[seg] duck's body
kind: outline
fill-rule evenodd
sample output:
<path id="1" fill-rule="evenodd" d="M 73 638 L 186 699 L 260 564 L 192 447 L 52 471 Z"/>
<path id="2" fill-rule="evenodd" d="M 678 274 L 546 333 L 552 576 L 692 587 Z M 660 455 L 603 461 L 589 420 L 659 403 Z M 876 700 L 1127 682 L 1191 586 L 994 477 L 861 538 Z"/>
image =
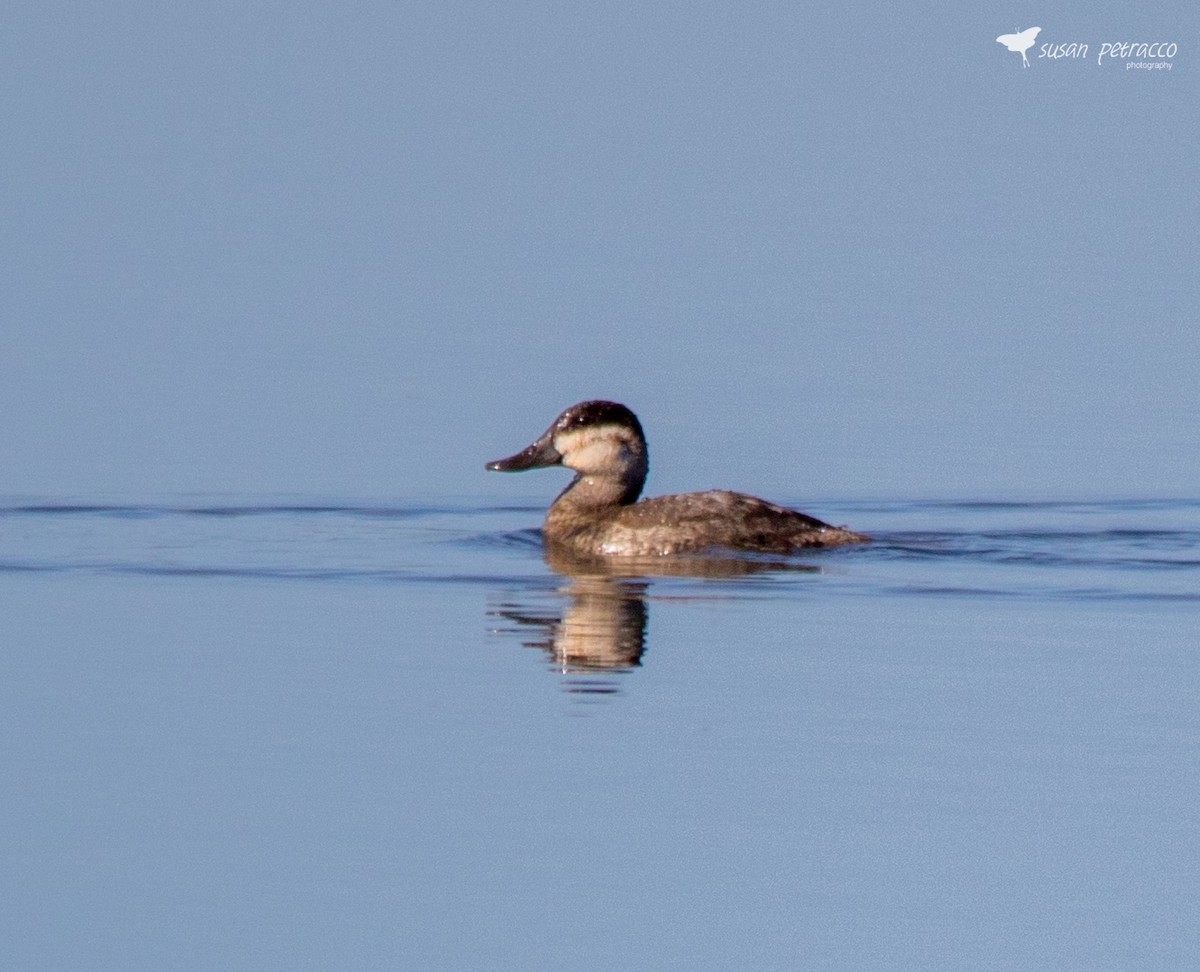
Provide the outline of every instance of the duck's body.
<path id="1" fill-rule="evenodd" d="M 638 419 L 626 406 L 606 401 L 586 401 L 566 409 L 540 438 L 518 454 L 486 464 L 489 470 L 514 471 L 561 464 L 578 472 L 575 478 L 550 506 L 542 529 L 545 542 L 584 557 L 655 557 L 723 549 L 783 553 L 803 548 L 826 547 L 866 542 L 870 538 L 746 494 L 719 490 L 665 496 L 638 501 L 649 468 L 645 438 Z"/>
<path id="2" fill-rule="evenodd" d="M 598 508 L 578 507 L 565 495 L 554 501 L 547 514 L 542 534 L 549 541 L 600 556 L 658 556 L 697 552 L 717 548 L 777 553 L 785 553 L 802 548 L 823 547 L 862 542 L 867 538 L 798 512 L 745 494 L 718 490 L 649 498 L 629 505 Z"/>

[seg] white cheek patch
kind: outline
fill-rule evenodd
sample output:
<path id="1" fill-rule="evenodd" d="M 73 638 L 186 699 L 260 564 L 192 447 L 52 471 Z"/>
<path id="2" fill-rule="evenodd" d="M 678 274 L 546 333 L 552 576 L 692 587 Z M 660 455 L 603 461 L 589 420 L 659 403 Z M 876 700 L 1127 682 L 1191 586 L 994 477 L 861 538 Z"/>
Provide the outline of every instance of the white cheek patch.
<path id="1" fill-rule="evenodd" d="M 581 472 L 594 472 L 620 469 L 628 460 L 626 443 L 622 440 L 622 430 L 613 427 L 562 432 L 554 438 L 554 446 L 563 456 L 563 465 Z"/>

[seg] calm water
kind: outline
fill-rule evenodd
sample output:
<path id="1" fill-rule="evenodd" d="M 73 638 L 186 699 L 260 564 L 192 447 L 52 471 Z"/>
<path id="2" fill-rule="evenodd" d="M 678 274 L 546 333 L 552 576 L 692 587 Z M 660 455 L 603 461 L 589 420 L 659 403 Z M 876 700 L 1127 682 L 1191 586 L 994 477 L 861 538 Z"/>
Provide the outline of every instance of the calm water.
<path id="1" fill-rule="evenodd" d="M 1200 863 L 1200 655 L 1200 501 L 1084 503 L 802 503 L 812 514 L 874 534 L 874 545 L 783 561 L 746 558 L 633 576 L 565 576 L 542 558 L 539 503 L 280 503 L 258 499 L 110 504 L 23 499 L 0 503 L 0 758 L 3 766 L 0 967 L 26 969 L 129 968 L 762 969 L 828 968 L 1180 969 L 1200 966 L 1200 926 L 1193 913 Z"/>

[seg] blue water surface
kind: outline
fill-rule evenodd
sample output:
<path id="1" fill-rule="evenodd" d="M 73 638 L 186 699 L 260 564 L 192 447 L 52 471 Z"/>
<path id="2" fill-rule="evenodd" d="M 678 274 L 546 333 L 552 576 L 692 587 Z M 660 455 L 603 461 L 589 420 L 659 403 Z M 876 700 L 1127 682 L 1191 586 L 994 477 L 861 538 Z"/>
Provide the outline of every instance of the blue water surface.
<path id="1" fill-rule="evenodd" d="M 1194 649 L 1200 593 L 1200 502 L 807 502 L 810 513 L 872 533 L 874 544 L 780 561 L 740 561 L 585 575 L 560 573 L 541 555 L 539 504 L 174 499 L 118 504 L 22 497 L 0 502 L 0 752 L 4 911 L 0 958 L 3 968 L 848 969 L 1103 969 L 1196 967 L 1200 958 L 1192 892 L 1199 867 L 1200 661 Z"/>

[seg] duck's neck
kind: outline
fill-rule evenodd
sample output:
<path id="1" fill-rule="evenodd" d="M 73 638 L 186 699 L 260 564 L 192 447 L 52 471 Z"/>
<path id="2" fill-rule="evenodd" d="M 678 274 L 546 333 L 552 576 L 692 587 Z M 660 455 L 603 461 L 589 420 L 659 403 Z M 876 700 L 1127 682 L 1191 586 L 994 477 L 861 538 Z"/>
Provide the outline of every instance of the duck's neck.
<path id="1" fill-rule="evenodd" d="M 640 494 L 646 477 L 645 469 L 628 471 L 622 476 L 607 476 L 579 473 L 555 500 L 553 505 L 589 508 L 621 506 L 634 503 Z"/>

